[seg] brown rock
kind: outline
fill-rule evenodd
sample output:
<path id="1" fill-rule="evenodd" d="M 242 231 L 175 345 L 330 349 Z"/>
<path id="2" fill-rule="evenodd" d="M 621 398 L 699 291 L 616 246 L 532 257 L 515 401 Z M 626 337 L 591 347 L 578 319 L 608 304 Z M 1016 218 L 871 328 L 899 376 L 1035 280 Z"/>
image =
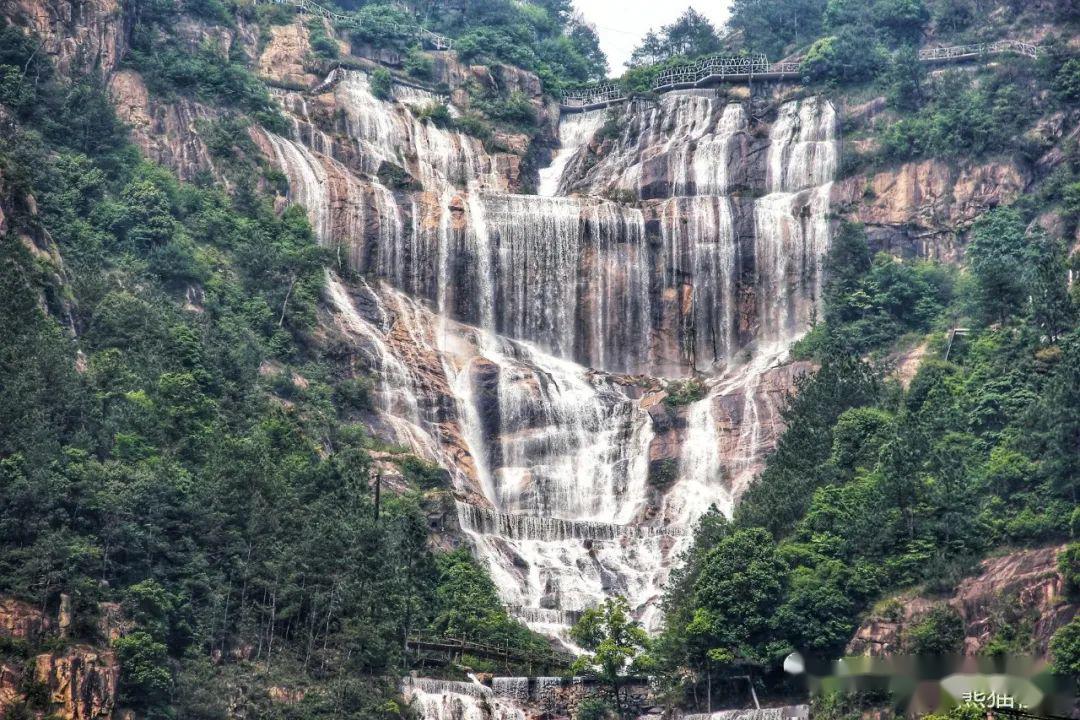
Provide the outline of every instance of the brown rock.
<path id="1" fill-rule="evenodd" d="M 201 170 L 212 170 L 213 166 L 209 151 L 199 134 L 198 122 L 216 119 L 216 113 L 202 105 L 185 98 L 178 98 L 165 104 L 151 99 L 140 74 L 131 70 L 123 70 L 116 73 L 109 82 L 108 91 L 119 118 L 130 127 L 132 139 L 149 159 L 173 168 L 182 179 L 190 180 Z"/>
<path id="2" fill-rule="evenodd" d="M 309 32 L 299 17 L 293 24 L 272 26 L 270 30 L 270 38 L 258 61 L 258 73 L 263 77 L 279 82 L 310 87 L 317 83 L 319 78 L 305 69 L 303 62 L 311 53 Z"/>
<path id="3" fill-rule="evenodd" d="M 68 0 L 10 0 L 4 6 L 4 15 L 18 25 L 28 27 L 43 40 L 43 49 L 52 59 L 61 75 L 71 78 L 88 73 L 104 79 L 116 68 L 126 49 L 122 2 L 118 0 L 87 0 L 75 3 Z"/>
<path id="4" fill-rule="evenodd" d="M 947 603 L 961 615 L 965 625 L 964 654 L 975 655 L 988 645 L 1005 623 L 1010 622 L 1008 616 L 1030 618 L 1033 624 L 1031 652 L 1045 657 L 1050 638 L 1056 630 L 1069 622 L 1077 613 L 1077 605 L 1064 602 L 1061 595 L 1064 581 L 1057 571 L 1056 558 L 1063 546 L 1052 546 L 1038 549 L 1018 551 L 982 561 L 980 574 L 963 580 Z M 858 629 L 847 647 L 847 653 L 879 656 L 900 652 L 904 631 L 922 620 L 936 603 L 921 596 L 901 596 L 890 603 L 889 611 L 882 616 L 868 618 Z"/>
<path id="5" fill-rule="evenodd" d="M 35 606 L 22 601 L 7 598 L 0 600 L 0 636 L 33 642 L 40 640 L 43 636 L 52 631 L 52 622 Z"/>
<path id="6" fill-rule="evenodd" d="M 74 645 L 56 653 L 39 655 L 36 659 L 35 668 L 36 679 L 47 687 L 53 714 L 68 720 L 91 720 L 111 717 L 115 704 L 120 668 L 114 653 L 110 650 L 103 650 L 84 645 Z"/>
<path id="7" fill-rule="evenodd" d="M 972 221 L 987 210 L 1014 201 L 1031 181 L 1030 173 L 1011 160 L 980 164 L 963 163 L 959 166 L 939 160 L 926 160 L 870 175 L 857 175 L 834 183 L 832 201 L 840 209 L 846 208 L 847 219 L 865 224 L 870 238 L 880 249 L 895 253 L 955 261 L 959 259 L 961 237 Z"/>

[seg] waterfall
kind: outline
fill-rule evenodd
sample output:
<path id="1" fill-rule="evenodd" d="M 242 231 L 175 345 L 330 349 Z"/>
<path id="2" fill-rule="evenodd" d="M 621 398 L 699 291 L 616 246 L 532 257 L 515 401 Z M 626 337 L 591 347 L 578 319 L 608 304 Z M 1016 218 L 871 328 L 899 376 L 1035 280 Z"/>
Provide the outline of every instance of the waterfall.
<path id="1" fill-rule="evenodd" d="M 836 165 L 835 114 L 827 101 L 811 98 L 781 105 L 766 141 L 751 129 L 745 105 L 707 96 L 668 94 L 656 102 L 626 104 L 612 133 L 606 111 L 566 116 L 560 128 L 561 147 L 541 174 L 541 196 L 511 195 L 499 161 L 476 139 L 420 119 L 419 108 L 442 99 L 424 91 L 395 85 L 392 100 L 374 98 L 365 74 L 349 70 L 333 88 L 335 140 L 320 134 L 306 101 L 292 93 L 278 95 L 294 125 L 290 139 L 263 132 L 268 153 L 289 178 L 289 199 L 305 206 L 320 244 L 337 251 L 360 280 L 327 276 L 326 306 L 363 367 L 380 379 L 374 395 L 378 434 L 446 467 L 451 473 L 459 526 L 514 616 L 573 650 L 568 630 L 581 612 L 616 594 L 626 596 L 636 618 L 653 631 L 663 622 L 658 604 L 673 563 L 691 540 L 691 527 L 712 503 L 728 514 L 776 439 L 786 378 L 779 372 L 790 344 L 804 332 L 821 295 L 820 263 L 829 241 L 829 182 Z M 405 684 L 426 717 L 447 720 L 516 719 L 521 682 L 505 680 L 493 697 L 470 684 Z M 660 400 L 668 377 L 697 376 L 706 397 L 683 408 L 667 408 Z M 376 177 L 384 163 L 395 163 L 419 183 L 419 188 L 387 188 Z M 674 468 L 675 479 L 659 488 L 650 483 L 650 472 L 660 461 Z"/>
<path id="2" fill-rule="evenodd" d="M 500 700 L 491 689 L 478 683 L 472 683 L 409 677 L 402 681 L 402 694 L 409 703 L 416 706 L 425 720 L 525 720 L 525 712 L 512 702 Z"/>
<path id="3" fill-rule="evenodd" d="M 661 228 L 668 276 L 667 283 L 674 286 L 680 277 L 691 278 L 691 308 L 687 335 L 693 339 L 693 365 L 697 370 L 708 371 L 727 364 L 738 347 L 735 295 L 738 248 L 736 244 L 731 203 L 728 197 L 699 196 L 675 198 L 664 203 Z"/>
<path id="4" fill-rule="evenodd" d="M 559 194 L 563 172 L 569 162 L 571 162 L 607 120 L 608 114 L 606 110 L 596 110 L 572 115 L 562 120 L 559 126 L 559 148 L 555 151 L 550 166 L 539 171 L 539 181 L 537 192 L 539 196 L 550 197 Z"/>

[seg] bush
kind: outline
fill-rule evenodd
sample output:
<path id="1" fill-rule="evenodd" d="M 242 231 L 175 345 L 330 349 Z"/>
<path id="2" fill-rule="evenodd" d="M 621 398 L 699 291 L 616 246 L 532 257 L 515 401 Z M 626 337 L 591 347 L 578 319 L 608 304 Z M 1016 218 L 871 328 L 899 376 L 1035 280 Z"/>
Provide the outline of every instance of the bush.
<path id="1" fill-rule="evenodd" d="M 844 27 L 835 35 L 819 39 L 810 47 L 803 61 L 802 69 L 813 78 L 843 84 L 864 82 L 873 79 L 886 66 L 887 60 L 886 54 L 873 35 L 857 31 L 849 27 Z"/>
<path id="2" fill-rule="evenodd" d="M 961 650 L 964 638 L 964 628 L 962 618 L 954 609 L 946 605 L 939 605 L 931 609 L 923 620 L 907 630 L 903 637 L 905 648 L 913 654 L 938 655 L 954 654 Z"/>
<path id="3" fill-rule="evenodd" d="M 596 697 L 586 697 L 579 703 L 575 720 L 612 720 L 615 716 L 614 710 L 606 700 Z"/>
<path id="4" fill-rule="evenodd" d="M 433 102 L 421 107 L 416 107 L 412 108 L 413 112 L 417 119 L 423 122 L 430 122 L 437 127 L 447 129 L 453 125 L 454 121 L 449 111 L 449 107 L 444 103 L 437 103 Z"/>
<path id="5" fill-rule="evenodd" d="M 1069 103 L 1074 103 L 1080 101 L 1080 58 L 1072 58 L 1062 64 L 1053 81 L 1053 88 L 1062 101 Z"/>
<path id="6" fill-rule="evenodd" d="M 123 670 L 121 676 L 120 699 L 123 704 L 136 707 L 143 707 L 165 702 L 172 682 L 171 675 L 167 666 L 167 653 L 165 645 L 154 640 L 150 634 L 142 631 L 137 631 L 116 639 L 113 643 Z"/>
<path id="7" fill-rule="evenodd" d="M 315 55 L 321 58 L 333 60 L 338 58 L 340 51 L 338 44 L 331 37 L 326 34 L 325 27 L 321 18 L 315 18 L 308 23 L 310 43 Z"/>
<path id="8" fill-rule="evenodd" d="M 648 483 L 655 488 L 663 490 L 672 484 L 678 479 L 679 461 L 675 459 L 668 458 L 650 464 L 648 476 Z"/>
<path id="9" fill-rule="evenodd" d="M 705 397 L 707 389 L 703 383 L 695 378 L 686 380 L 669 382 L 665 389 L 666 395 L 663 402 L 672 407 L 685 406 L 699 401 Z"/>
<path id="10" fill-rule="evenodd" d="M 1050 642 L 1050 648 L 1053 659 L 1053 668 L 1056 673 L 1080 678 L 1080 616 L 1077 616 L 1068 624 L 1056 631 Z"/>
<path id="11" fill-rule="evenodd" d="M 448 471 L 436 464 L 428 462 L 413 455 L 407 455 L 395 461 L 407 481 L 423 489 L 433 489 L 449 486 L 450 479 Z"/>
<path id="12" fill-rule="evenodd" d="M 1058 569 L 1064 581 L 1066 594 L 1073 599 L 1080 597 L 1080 542 L 1075 542 L 1068 545 L 1059 555 L 1057 561 Z"/>
<path id="13" fill-rule="evenodd" d="M 423 52 L 418 47 L 414 47 L 409 50 L 404 62 L 404 68 L 409 75 L 421 79 L 426 80 L 431 79 L 434 71 L 434 62 L 432 57 L 428 54 Z"/>
<path id="14" fill-rule="evenodd" d="M 377 68 L 370 73 L 368 77 L 370 89 L 373 95 L 377 98 L 383 100 L 390 100 L 392 97 L 393 86 L 391 73 L 384 68 Z"/>

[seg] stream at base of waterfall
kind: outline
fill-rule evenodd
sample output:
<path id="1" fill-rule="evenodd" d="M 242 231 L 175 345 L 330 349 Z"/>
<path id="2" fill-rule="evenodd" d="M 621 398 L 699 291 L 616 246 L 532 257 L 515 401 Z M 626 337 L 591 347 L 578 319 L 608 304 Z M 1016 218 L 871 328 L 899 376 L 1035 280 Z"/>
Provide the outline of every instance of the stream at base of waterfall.
<path id="1" fill-rule="evenodd" d="M 279 90 L 279 99 L 294 124 L 289 138 L 260 131 L 256 139 L 289 178 L 290 199 L 305 206 L 320 243 L 336 251 L 349 272 L 327 273 L 327 304 L 330 321 L 356 352 L 364 371 L 376 377 L 374 431 L 450 472 L 461 534 L 488 569 L 510 611 L 531 627 L 573 650 L 567 631 L 579 613 L 613 595 L 623 595 L 646 629 L 659 629 L 661 593 L 674 563 L 689 545 L 695 521 L 713 505 L 728 514 L 776 441 L 784 399 L 801 367 L 787 362 L 789 348 L 809 327 L 821 298 L 821 262 L 829 243 L 829 194 L 837 157 L 835 112 L 829 102 L 815 97 L 779 104 L 763 132 L 743 104 L 697 95 L 667 94 L 655 103 L 569 115 L 560 122 L 560 146 L 540 174 L 539 195 L 511 194 L 505 160 L 474 138 L 420 120 L 413 108 L 435 99 L 403 87 L 387 102 L 372 96 L 365 74 L 351 71 L 319 102 L 335 109 L 337 128 L 318 127 L 302 95 Z M 467 691 L 412 688 L 428 718 L 480 720 Z M 694 403 L 676 404 L 665 396 L 671 384 L 692 378 L 705 392 Z M 377 178 L 388 162 L 406 170 L 416 182 L 408 191 L 384 186 Z M 508 720 L 521 712 L 508 705 L 484 711 Z"/>

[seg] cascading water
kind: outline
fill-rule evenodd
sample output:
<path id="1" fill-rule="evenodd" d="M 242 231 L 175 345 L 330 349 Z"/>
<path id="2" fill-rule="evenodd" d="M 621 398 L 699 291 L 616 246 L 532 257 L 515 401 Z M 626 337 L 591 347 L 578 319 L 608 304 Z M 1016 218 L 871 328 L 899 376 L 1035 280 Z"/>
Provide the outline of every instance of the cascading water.
<path id="1" fill-rule="evenodd" d="M 804 331 L 820 293 L 820 259 L 828 245 L 828 182 L 837 163 L 832 105 L 815 98 L 783 104 L 765 142 L 753 133 L 744 104 L 670 93 L 651 105 L 627 105 L 611 125 L 606 111 L 567 116 L 560 127 L 562 146 L 541 176 L 541 196 L 510 195 L 501 160 L 475 139 L 420 120 L 412 108 L 436 99 L 421 91 L 396 89 L 394 101 L 375 99 L 363 73 L 349 72 L 333 88 L 338 129 L 351 140 L 331 143 L 310 130 L 306 113 L 289 139 L 266 135 L 266 146 L 289 178 L 291 199 L 306 205 L 321 243 L 341 250 L 363 282 L 328 281 L 328 305 L 380 382 L 376 404 L 394 438 L 451 470 L 461 530 L 489 569 L 508 607 L 532 627 L 570 645 L 566 631 L 579 612 L 613 595 L 624 595 L 647 628 L 660 625 L 659 600 L 672 563 L 689 542 L 691 526 L 712 503 L 728 513 L 775 437 L 778 401 L 787 387 L 776 374 L 790 344 Z M 473 719 L 465 691 L 412 687 L 428 717 Z M 707 394 L 689 407 L 670 408 L 661 401 L 665 377 L 698 376 Z M 422 189 L 388 189 L 374 178 L 385 162 L 404 168 Z M 282 101 L 294 115 L 308 112 L 286 93 Z M 642 198 L 631 206 L 605 198 L 613 195 Z"/>

